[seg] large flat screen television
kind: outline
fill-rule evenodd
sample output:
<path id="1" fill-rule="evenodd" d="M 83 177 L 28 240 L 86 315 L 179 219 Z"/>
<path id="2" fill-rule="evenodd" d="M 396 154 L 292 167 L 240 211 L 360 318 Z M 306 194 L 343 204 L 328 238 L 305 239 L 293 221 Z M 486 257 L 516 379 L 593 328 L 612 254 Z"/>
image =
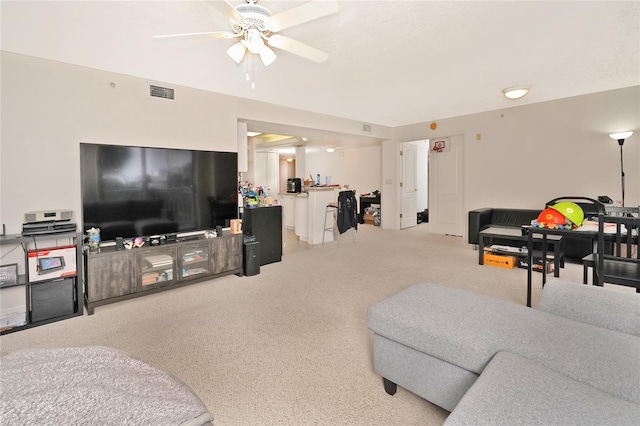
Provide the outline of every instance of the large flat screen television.
<path id="1" fill-rule="evenodd" d="M 237 192 L 238 188 L 237 153 L 231 152 L 203 151 L 80 143 L 80 149 L 83 232 L 93 227 L 100 229 L 100 236 L 103 241 L 115 240 L 118 236 L 127 239 L 136 237 L 206 230 L 218 226 L 228 227 L 230 220 L 238 217 Z"/>

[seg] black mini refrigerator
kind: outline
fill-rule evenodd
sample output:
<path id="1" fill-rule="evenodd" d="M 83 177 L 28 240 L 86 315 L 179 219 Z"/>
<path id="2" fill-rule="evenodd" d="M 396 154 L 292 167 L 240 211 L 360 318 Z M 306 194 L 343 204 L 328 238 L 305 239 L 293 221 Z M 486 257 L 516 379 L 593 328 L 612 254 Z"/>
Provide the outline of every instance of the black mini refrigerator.
<path id="1" fill-rule="evenodd" d="M 245 276 L 252 276 L 260 274 L 260 242 L 255 241 L 245 238 L 245 242 L 243 244 L 243 272 Z"/>
<path id="2" fill-rule="evenodd" d="M 38 322 L 75 313 L 75 305 L 76 299 L 74 282 L 74 278 L 63 279 L 39 282 L 30 284 L 31 298 L 31 322 Z"/>
<path id="3" fill-rule="evenodd" d="M 254 236 L 256 241 L 261 244 L 260 253 L 260 264 L 265 265 L 276 262 L 280 262 L 282 257 L 282 236 L 283 232 L 282 221 L 282 206 L 268 206 L 270 207 L 245 208 L 242 219 L 242 228 L 244 234 Z"/>

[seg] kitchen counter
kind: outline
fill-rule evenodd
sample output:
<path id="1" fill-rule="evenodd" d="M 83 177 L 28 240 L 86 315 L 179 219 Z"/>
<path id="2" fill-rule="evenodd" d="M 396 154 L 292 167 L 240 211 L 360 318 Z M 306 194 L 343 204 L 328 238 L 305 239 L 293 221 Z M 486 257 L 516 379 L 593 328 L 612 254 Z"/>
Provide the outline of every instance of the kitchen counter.
<path id="1" fill-rule="evenodd" d="M 302 193 L 283 193 L 279 194 L 285 213 L 285 222 L 288 228 L 295 228 L 295 232 L 301 241 L 305 241 L 309 244 L 322 244 L 326 211 L 327 204 L 337 202 L 338 194 L 341 189 L 341 186 L 305 186 Z M 325 242 L 333 241 L 333 233 L 327 232 L 325 236 Z M 330 220 L 328 214 L 326 220 Z"/>
<path id="2" fill-rule="evenodd" d="M 323 241 L 324 227 L 326 212 L 326 208 L 328 204 L 337 202 L 338 194 L 340 190 L 340 186 L 321 187 L 308 187 L 308 238 L 307 242 L 310 244 L 321 244 Z M 333 241 L 333 233 L 327 232 L 325 236 L 325 241 Z"/>

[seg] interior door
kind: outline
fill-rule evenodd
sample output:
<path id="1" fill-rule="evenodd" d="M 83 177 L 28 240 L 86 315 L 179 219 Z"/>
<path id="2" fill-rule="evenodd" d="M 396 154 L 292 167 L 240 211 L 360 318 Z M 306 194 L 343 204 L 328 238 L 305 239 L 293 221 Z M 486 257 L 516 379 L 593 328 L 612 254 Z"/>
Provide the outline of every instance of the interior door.
<path id="1" fill-rule="evenodd" d="M 402 180 L 401 185 L 402 202 L 400 226 L 401 229 L 417 225 L 417 196 L 418 186 L 417 179 L 418 157 L 418 148 L 416 144 L 412 142 L 402 143 Z"/>
<path id="2" fill-rule="evenodd" d="M 463 135 L 432 139 L 430 143 L 429 160 L 429 229 L 431 233 L 463 236 L 464 232 L 463 195 L 463 146 L 464 139 Z M 440 152 L 432 150 L 435 144 L 442 147 Z"/>

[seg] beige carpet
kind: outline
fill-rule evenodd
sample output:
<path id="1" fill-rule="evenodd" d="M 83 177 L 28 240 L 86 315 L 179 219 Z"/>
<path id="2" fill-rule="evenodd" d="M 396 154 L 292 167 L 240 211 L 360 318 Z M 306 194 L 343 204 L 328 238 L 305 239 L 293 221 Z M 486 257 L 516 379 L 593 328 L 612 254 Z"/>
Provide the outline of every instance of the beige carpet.
<path id="1" fill-rule="evenodd" d="M 119 303 L 96 308 L 95 313 L 10 334 L 0 337 L 1 353 L 9 353 L 23 348 L 103 345 L 121 349 L 182 379 L 198 394 L 214 415 L 216 425 L 440 425 L 449 413 L 400 388 L 393 398 L 384 392 L 381 379 L 372 370 L 372 336 L 366 325 L 366 311 L 369 306 L 402 289 L 418 282 L 433 282 L 467 289 L 524 305 L 526 301 L 526 269 L 506 270 L 477 264 L 477 252 L 461 238 L 428 234 L 428 224 L 401 231 L 388 231 L 369 225 L 361 225 L 354 244 L 350 233 L 342 235 L 340 247 L 334 242 L 314 247 L 299 243 L 288 233 L 283 262 L 262 266 L 260 275 L 252 277 L 230 276 Z M 582 283 L 582 265 L 568 264 L 561 274 L 562 279 Z M 538 303 L 541 290 L 541 274 L 534 274 L 534 306 Z"/>

